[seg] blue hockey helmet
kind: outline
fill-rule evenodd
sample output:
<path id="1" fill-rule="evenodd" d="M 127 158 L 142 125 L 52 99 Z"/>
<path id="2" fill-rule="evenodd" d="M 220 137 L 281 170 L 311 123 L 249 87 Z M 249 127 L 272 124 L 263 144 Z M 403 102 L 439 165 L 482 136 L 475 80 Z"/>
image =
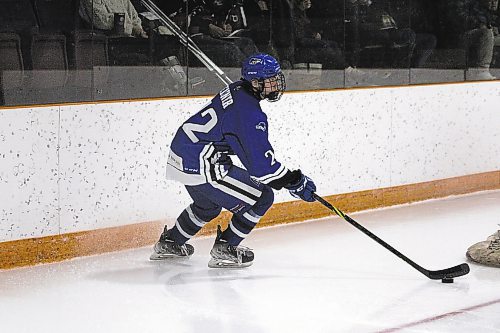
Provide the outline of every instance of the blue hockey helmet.
<path id="1" fill-rule="evenodd" d="M 279 100 L 286 88 L 285 79 L 281 69 L 280 65 L 276 59 L 268 54 L 261 53 L 248 57 L 243 63 L 241 71 L 243 80 L 250 82 L 254 80 L 258 81 L 258 86 L 253 86 L 254 90 L 261 99 L 267 99 L 272 102 Z"/>
<path id="2" fill-rule="evenodd" d="M 280 65 L 276 59 L 268 54 L 261 53 L 251 56 L 244 60 L 241 71 L 243 79 L 250 81 L 254 79 L 260 80 L 276 76 L 276 75 L 282 71 Z"/>

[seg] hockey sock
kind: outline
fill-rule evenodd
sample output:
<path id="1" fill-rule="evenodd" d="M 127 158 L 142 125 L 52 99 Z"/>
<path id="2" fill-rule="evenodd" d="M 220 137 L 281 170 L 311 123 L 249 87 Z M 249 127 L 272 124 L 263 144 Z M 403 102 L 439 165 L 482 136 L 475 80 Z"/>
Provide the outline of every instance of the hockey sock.
<path id="1" fill-rule="evenodd" d="M 200 219 L 193 211 L 191 205 L 183 211 L 177 219 L 174 227 L 170 231 L 168 238 L 172 240 L 177 244 L 182 245 L 194 236 L 207 222 Z"/>
<path id="2" fill-rule="evenodd" d="M 222 239 L 226 240 L 230 245 L 235 246 L 239 245 L 257 224 L 261 217 L 253 212 L 254 211 L 250 210 L 241 215 L 233 215 L 228 227 L 222 234 Z"/>

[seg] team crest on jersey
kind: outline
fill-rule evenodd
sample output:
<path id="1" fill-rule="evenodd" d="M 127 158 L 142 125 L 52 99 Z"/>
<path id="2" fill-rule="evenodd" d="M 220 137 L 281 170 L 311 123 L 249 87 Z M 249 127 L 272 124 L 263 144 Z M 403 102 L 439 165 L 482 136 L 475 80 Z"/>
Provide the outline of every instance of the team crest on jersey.
<path id="1" fill-rule="evenodd" d="M 256 126 L 255 128 L 258 130 L 263 130 L 261 131 L 266 132 L 267 129 L 266 124 L 265 122 L 259 122 Z"/>

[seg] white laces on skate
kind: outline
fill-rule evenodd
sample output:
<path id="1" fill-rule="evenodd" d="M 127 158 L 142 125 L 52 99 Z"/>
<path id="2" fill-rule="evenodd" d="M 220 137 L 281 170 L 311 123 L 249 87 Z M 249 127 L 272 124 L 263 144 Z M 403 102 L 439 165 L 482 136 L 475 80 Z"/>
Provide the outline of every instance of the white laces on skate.
<path id="1" fill-rule="evenodd" d="M 240 264 L 242 263 L 242 259 L 243 255 L 244 255 L 248 252 L 252 251 L 253 250 L 249 248 L 244 246 L 230 246 L 235 250 L 237 257 L 238 264 Z"/>
<path id="2" fill-rule="evenodd" d="M 189 253 L 185 244 L 181 245 L 179 247 L 181 251 L 182 254 L 186 256 L 189 256 Z"/>

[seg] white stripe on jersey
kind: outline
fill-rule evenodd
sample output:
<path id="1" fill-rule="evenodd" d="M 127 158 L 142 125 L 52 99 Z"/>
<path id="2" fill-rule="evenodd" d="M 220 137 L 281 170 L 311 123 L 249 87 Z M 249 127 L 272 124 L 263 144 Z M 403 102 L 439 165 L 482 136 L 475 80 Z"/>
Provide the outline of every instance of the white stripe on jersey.
<path id="1" fill-rule="evenodd" d="M 248 235 L 246 234 L 245 234 L 240 231 L 234 226 L 232 220 L 229 225 L 229 226 L 234 233 L 238 236 L 242 238 L 244 238 Z"/>
<path id="2" fill-rule="evenodd" d="M 212 164 L 211 167 L 213 167 L 215 172 L 216 180 L 223 180 L 226 175 L 227 175 L 228 171 L 226 170 L 225 169 L 223 165 L 219 164 Z"/>
<path id="3" fill-rule="evenodd" d="M 175 180 L 181 182 L 182 184 L 194 186 L 195 185 L 205 184 L 206 182 L 205 175 L 201 174 L 193 174 L 185 173 L 169 163 L 167 163 L 166 170 L 166 178 L 170 180 Z"/>
<path id="4" fill-rule="evenodd" d="M 253 206 L 256 202 L 257 201 L 243 194 L 221 184 L 213 182 L 209 184 L 220 190 L 249 204 Z"/>
<path id="5" fill-rule="evenodd" d="M 252 177 L 262 183 L 267 184 L 268 184 L 272 181 L 280 178 L 284 176 L 288 171 L 288 169 L 283 165 L 281 165 L 279 169 L 278 167 L 278 170 L 271 174 L 266 175 L 259 177 Z"/>
<path id="6" fill-rule="evenodd" d="M 207 222 L 204 221 L 198 218 L 194 213 L 191 208 L 191 205 L 189 205 L 186 209 L 187 212 L 191 221 L 196 225 L 200 227 L 203 227 Z"/>
<path id="7" fill-rule="evenodd" d="M 209 143 L 211 144 L 206 145 L 200 153 L 199 163 L 200 165 L 200 174 L 205 175 L 206 181 L 209 182 L 213 181 L 213 180 L 210 173 L 210 167 L 211 167 L 208 159 L 213 152 L 215 148 L 213 147 L 213 143 Z"/>
<path id="8" fill-rule="evenodd" d="M 209 161 L 211 155 L 212 155 L 215 150 L 212 143 L 211 143 L 209 148 L 204 158 L 205 160 L 205 173 L 208 181 L 212 181 L 215 179 L 212 179 L 211 170 L 213 166 L 211 165 L 210 160 Z"/>
<path id="9" fill-rule="evenodd" d="M 262 193 L 261 191 L 250 186 L 234 178 L 227 176 L 223 179 L 223 181 L 242 189 L 247 192 L 257 197 L 260 197 Z"/>

